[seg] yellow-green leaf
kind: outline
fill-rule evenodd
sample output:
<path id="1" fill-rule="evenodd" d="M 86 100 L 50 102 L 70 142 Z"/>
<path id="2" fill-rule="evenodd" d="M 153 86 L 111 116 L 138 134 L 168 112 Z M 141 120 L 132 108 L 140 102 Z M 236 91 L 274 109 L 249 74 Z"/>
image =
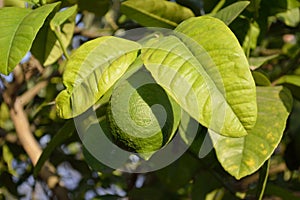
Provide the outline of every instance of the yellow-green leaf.
<path id="1" fill-rule="evenodd" d="M 286 121 L 291 110 L 292 104 L 292 97 L 288 89 L 281 86 L 276 87 L 257 87 L 258 116 L 257 121 L 253 129 L 249 130 L 247 136 L 240 138 L 234 138 L 222 136 L 213 132 L 209 129 L 209 133 L 214 145 L 218 159 L 225 170 L 238 179 L 239 179 L 253 173 L 259 169 L 267 159 L 269 159 L 272 154 L 279 143 L 281 139 L 286 125 Z"/>
<path id="2" fill-rule="evenodd" d="M 0 73 L 7 74 L 12 71 L 15 67 L 21 60 L 29 50 L 40 28 L 41 28 L 49 14 L 52 12 L 59 3 L 53 3 L 41 7 L 34 10 L 23 8 L 11 7 L 7 7 L 0 9 L 0 53 Z"/>
<path id="3" fill-rule="evenodd" d="M 84 44 L 71 55 L 69 60 L 66 65 L 63 75 L 63 82 L 66 87 L 57 97 L 56 100 L 57 110 L 60 117 L 65 118 L 71 118 L 79 115 L 85 111 L 99 100 L 109 89 L 125 72 L 128 68 L 135 60 L 140 47 L 141 46 L 137 43 L 123 39 L 110 36 L 106 36 L 88 42 Z"/>
<path id="4" fill-rule="evenodd" d="M 140 24 L 144 26 L 152 27 L 175 28 L 178 24 L 184 20 L 194 16 L 193 12 L 189 9 L 178 4 L 177 3 L 163 0 L 129 0 L 121 3 L 121 11 L 130 18 L 136 21 Z"/>
<path id="5" fill-rule="evenodd" d="M 44 25 L 39 32 L 34 42 L 31 50 L 37 59 L 46 66 L 52 64 L 58 60 L 62 56 L 63 52 L 61 45 L 59 42 L 57 37 L 59 37 L 62 42 L 63 48 L 67 48 L 71 41 L 73 36 L 75 25 L 75 16 L 77 8 L 77 5 L 76 5 L 64 10 L 56 13 L 54 17 L 51 20 L 49 24 L 44 24 Z"/>
<path id="6" fill-rule="evenodd" d="M 189 19 L 180 24 L 175 30 L 175 34 L 160 38 L 153 39 L 146 44 L 142 50 L 142 58 L 146 67 L 151 73 L 157 83 L 161 85 L 177 102 L 187 113 L 203 125 L 225 136 L 240 137 L 247 134 L 247 129 L 251 129 L 256 122 L 257 112 L 255 84 L 249 69 L 249 65 L 242 49 L 234 35 L 226 25 L 221 21 L 213 17 L 203 16 Z"/>

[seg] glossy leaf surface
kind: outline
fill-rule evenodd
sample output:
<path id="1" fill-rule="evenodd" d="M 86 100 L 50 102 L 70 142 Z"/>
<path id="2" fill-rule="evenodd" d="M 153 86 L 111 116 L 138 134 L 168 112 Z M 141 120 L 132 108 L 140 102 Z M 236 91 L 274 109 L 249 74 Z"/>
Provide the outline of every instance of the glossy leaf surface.
<path id="1" fill-rule="evenodd" d="M 39 30 L 42 26 L 48 16 L 54 9 L 59 3 L 54 3 L 43 6 L 34 10 L 23 8 L 12 7 L 4 8 L 0 9 L 0 19 L 1 17 L 0 26 L 0 65 L 0 72 L 6 75 L 13 70 L 29 50 Z"/>
<path id="2" fill-rule="evenodd" d="M 212 131 L 208 131 L 213 142 L 216 153 L 219 161 L 225 170 L 238 179 L 239 179 L 253 173 L 260 168 L 267 159 L 271 156 L 281 139 L 286 125 L 286 121 L 292 106 L 292 98 L 289 90 L 280 86 L 278 87 L 257 87 L 258 117 L 257 122 L 252 130 L 249 130 L 247 136 L 239 138 L 235 138 L 225 137 L 215 133 Z"/>
<path id="3" fill-rule="evenodd" d="M 191 10 L 176 3 L 162 0 L 129 0 L 122 3 L 121 7 L 121 11 L 130 18 L 136 21 L 140 24 L 144 26 L 153 27 L 174 28 L 181 22 L 186 19 L 195 16 Z M 173 14 L 176 13 L 176 15 Z"/>
<path id="4" fill-rule="evenodd" d="M 125 72 L 129 66 L 133 63 L 137 56 L 137 53 L 140 48 L 140 45 L 134 42 L 110 36 L 109 36 L 96 39 L 86 43 L 74 52 L 67 63 L 65 69 L 63 76 L 63 82 L 66 87 L 57 97 L 56 100 L 57 110 L 60 117 L 65 118 L 71 118 L 77 116 L 85 111 L 99 100 L 108 90 Z"/>
<path id="5" fill-rule="evenodd" d="M 250 72 L 248 63 L 243 51 L 234 35 L 225 24 L 216 18 L 204 16 L 186 20 L 175 29 L 175 34 L 168 36 L 151 40 L 142 50 L 142 58 L 146 67 L 151 73 L 154 78 L 177 102 L 187 113 L 203 125 L 225 136 L 240 137 L 247 134 L 247 129 L 251 129 L 255 125 L 257 115 L 255 85 L 252 76 Z"/>

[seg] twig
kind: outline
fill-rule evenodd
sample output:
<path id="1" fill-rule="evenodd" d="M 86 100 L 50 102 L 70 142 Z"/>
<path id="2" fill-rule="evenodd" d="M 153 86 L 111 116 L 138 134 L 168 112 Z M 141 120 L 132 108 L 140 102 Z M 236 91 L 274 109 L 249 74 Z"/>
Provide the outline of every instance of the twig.
<path id="1" fill-rule="evenodd" d="M 42 150 L 39 144 L 34 137 L 30 129 L 30 124 L 27 116 L 24 110 L 24 106 L 28 103 L 35 97 L 38 92 L 48 84 L 48 80 L 41 81 L 22 95 L 16 97 L 16 91 L 18 91 L 22 84 L 24 80 L 24 76 L 20 72 L 20 67 L 16 67 L 14 71 L 15 75 L 15 81 L 7 88 L 3 94 L 3 98 L 5 102 L 10 108 L 10 115 L 15 127 L 16 133 L 19 140 L 34 165 L 36 165 L 39 158 L 42 153 Z M 61 184 L 59 176 L 56 175 L 55 171 L 55 167 L 48 162 L 46 162 L 44 166 L 43 166 L 39 175 L 42 180 L 47 183 L 48 186 L 59 200 L 62 199 L 62 200 L 69 199 L 67 189 Z"/>
<path id="2" fill-rule="evenodd" d="M 33 87 L 29 90 L 20 96 L 18 99 L 21 105 L 24 106 L 30 102 L 39 92 L 42 89 L 47 86 L 48 82 L 48 80 L 44 80 L 38 83 Z"/>

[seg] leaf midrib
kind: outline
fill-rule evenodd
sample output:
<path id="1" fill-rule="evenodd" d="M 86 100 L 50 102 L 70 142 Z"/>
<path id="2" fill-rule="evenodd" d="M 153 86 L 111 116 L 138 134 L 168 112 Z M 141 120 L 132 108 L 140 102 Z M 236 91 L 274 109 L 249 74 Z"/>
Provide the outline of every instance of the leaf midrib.
<path id="1" fill-rule="evenodd" d="M 178 25 L 177 23 L 167 19 L 159 17 L 158 15 L 155 15 L 151 13 L 146 11 L 147 10 L 141 9 L 136 9 L 131 5 L 125 4 L 122 6 L 126 6 L 131 9 L 139 12 L 147 16 L 150 16 L 155 19 L 162 22 L 166 23 L 168 25 L 175 27 Z"/>
<path id="2" fill-rule="evenodd" d="M 217 85 L 209 75 L 208 71 L 207 70 L 200 62 L 194 54 L 188 47 L 184 41 L 182 41 L 179 37 L 173 36 L 173 37 L 179 41 L 181 46 L 183 46 L 186 50 L 191 56 L 203 69 L 203 73 L 201 73 L 201 71 L 188 60 L 190 59 L 185 59 L 185 58 L 181 56 L 181 58 L 185 60 L 186 62 L 191 63 L 191 65 L 197 72 L 203 76 L 204 73 L 205 77 L 205 83 L 208 89 L 208 91 L 211 92 L 209 88 L 211 88 L 207 82 L 207 81 L 211 81 L 209 82 L 212 83 L 213 87 L 217 89 L 219 95 L 221 95 L 221 96 L 228 106 L 236 118 L 237 118 L 245 132 L 247 133 L 247 131 L 234 110 L 233 110 L 231 106 L 228 102 L 226 98 L 226 93 L 224 93 L 224 97 L 222 91 L 221 92 L 219 88 Z M 204 47 L 202 47 L 204 51 L 205 51 L 210 55 L 208 50 L 207 52 Z M 166 56 L 165 56 L 164 60 L 171 52 L 170 50 Z M 225 89 L 224 87 L 224 92 L 226 92 Z M 180 68 L 183 66 L 181 65 L 179 68 Z M 220 74 L 221 78 L 223 77 Z M 211 97 L 211 93 L 210 92 L 210 97 Z M 179 102 L 176 99 L 177 103 Z M 155 48 L 151 48 L 154 49 L 155 51 Z M 224 128 L 224 127 L 225 126 L 221 127 Z M 179 46 L 178 44 L 177 46 Z M 174 46 L 173 48 L 175 48 Z"/>
<path id="3" fill-rule="evenodd" d="M 9 42 L 9 46 L 8 50 L 9 49 L 8 53 L 7 57 L 8 55 L 8 59 L 6 59 L 7 63 L 6 64 L 7 67 L 6 72 L 7 73 L 9 68 L 12 68 L 9 65 L 10 61 L 9 63 L 11 55 L 11 53 L 14 51 L 11 51 L 12 47 L 14 47 L 14 45 L 13 45 L 16 41 L 15 42 L 15 37 L 17 34 L 15 33 L 19 32 L 20 27 L 21 27 L 23 22 L 25 18 L 29 16 L 32 12 L 31 10 L 26 10 L 24 8 L 24 14 L 25 12 L 25 11 L 28 13 L 25 15 L 24 16 L 16 28 L 12 37 L 11 36 L 11 41 Z M 13 65 L 12 67 L 14 67 Z"/>

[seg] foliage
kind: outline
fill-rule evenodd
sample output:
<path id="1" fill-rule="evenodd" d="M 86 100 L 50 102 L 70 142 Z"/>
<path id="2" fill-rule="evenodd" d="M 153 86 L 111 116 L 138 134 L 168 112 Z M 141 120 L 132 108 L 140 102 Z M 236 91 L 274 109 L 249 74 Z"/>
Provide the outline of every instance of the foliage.
<path id="1" fill-rule="evenodd" d="M 266 199 L 278 196 L 282 199 L 300 199 L 300 148 L 299 120 L 300 110 L 300 3 L 296 0 L 271 0 L 235 1 L 229 0 L 213 1 L 179 0 L 175 1 L 159 0 L 93 1 L 71 0 L 30 0 L 26 1 L 6 0 L 0 11 L 0 74 L 0 104 L 0 199 L 20 198 L 24 195 L 38 199 L 45 195 L 59 197 L 51 183 L 44 179 L 44 166 L 53 165 L 65 184 L 70 199 L 117 199 L 122 197 L 132 199 L 204 199 Z M 139 164 L 163 159 L 159 150 L 167 151 L 169 145 L 180 148 L 180 143 L 189 147 L 179 155 L 178 159 L 161 169 L 146 173 L 126 173 L 139 169 Z M 44 149 L 36 163 L 21 137 L 22 131 L 31 133 Z M 26 130 L 19 128 L 16 111 L 18 103 L 24 107 Z M 127 170 L 114 169 L 98 157 L 103 152 L 106 158 L 121 168 L 124 163 Z M 98 127 L 102 128 L 111 145 L 104 143 L 104 139 L 94 134 Z M 139 157 L 125 157 L 118 154 L 117 146 Z M 67 173 L 78 174 L 68 185 Z M 27 184 L 33 192 L 23 192 Z M 30 51 L 30 59 L 21 60 Z M 13 74 L 14 80 L 9 80 L 9 74 Z"/>

